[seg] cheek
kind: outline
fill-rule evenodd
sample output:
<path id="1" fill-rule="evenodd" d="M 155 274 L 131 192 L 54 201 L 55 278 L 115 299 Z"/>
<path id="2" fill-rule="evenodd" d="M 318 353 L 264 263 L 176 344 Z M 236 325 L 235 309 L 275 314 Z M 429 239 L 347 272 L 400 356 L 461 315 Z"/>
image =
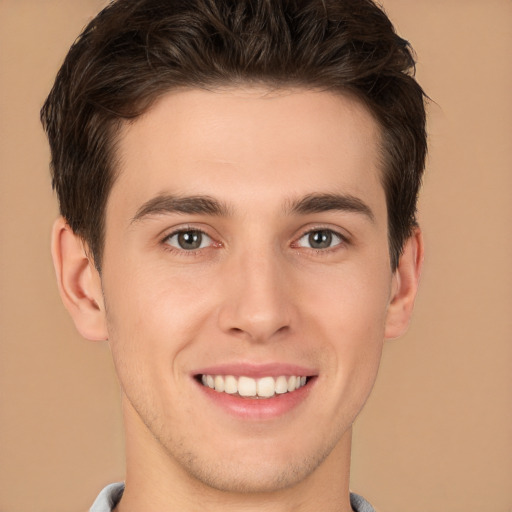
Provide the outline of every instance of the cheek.
<path id="1" fill-rule="evenodd" d="M 208 286 L 205 276 L 188 276 L 184 273 L 171 272 L 167 267 L 162 269 L 140 265 L 130 272 L 111 274 L 109 280 L 104 283 L 104 290 L 110 341 L 114 357 L 123 359 L 125 365 L 139 366 L 148 365 L 173 364 L 182 351 L 196 336 L 199 329 L 207 322 L 211 306 L 206 293 Z M 123 274 L 130 277 L 121 278 Z"/>
<path id="2" fill-rule="evenodd" d="M 391 274 L 389 269 L 378 262 L 370 262 L 365 265 L 349 265 L 339 268 L 335 268 L 320 275 L 304 276 L 300 282 L 302 300 L 300 305 L 309 313 L 311 323 L 317 321 L 330 329 L 333 334 L 345 335 L 347 341 L 352 340 L 358 343 L 362 343 L 366 340 L 370 343 L 383 332 L 389 300 L 391 281 Z"/>
<path id="3" fill-rule="evenodd" d="M 322 288 L 312 287 L 304 306 L 307 316 L 303 324 L 309 332 L 309 336 L 318 336 L 326 342 L 323 348 L 328 356 L 327 365 L 330 378 L 334 379 L 344 401 L 353 400 L 355 405 L 362 404 L 371 390 L 377 373 L 382 351 L 391 280 L 389 268 L 383 265 L 345 269 L 345 272 L 333 273 L 323 280 L 327 285 Z"/>

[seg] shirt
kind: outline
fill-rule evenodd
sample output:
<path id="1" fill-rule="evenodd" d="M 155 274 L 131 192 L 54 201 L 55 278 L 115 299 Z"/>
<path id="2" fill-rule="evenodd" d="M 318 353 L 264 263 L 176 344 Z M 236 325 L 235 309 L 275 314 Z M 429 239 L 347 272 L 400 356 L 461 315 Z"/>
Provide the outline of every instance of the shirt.
<path id="1" fill-rule="evenodd" d="M 124 483 L 119 483 L 110 484 L 101 491 L 94 503 L 90 509 L 90 512 L 111 512 L 120 500 L 124 490 Z M 350 493 L 350 498 L 351 506 L 354 512 L 375 512 L 374 508 L 362 497 L 354 493 Z"/>

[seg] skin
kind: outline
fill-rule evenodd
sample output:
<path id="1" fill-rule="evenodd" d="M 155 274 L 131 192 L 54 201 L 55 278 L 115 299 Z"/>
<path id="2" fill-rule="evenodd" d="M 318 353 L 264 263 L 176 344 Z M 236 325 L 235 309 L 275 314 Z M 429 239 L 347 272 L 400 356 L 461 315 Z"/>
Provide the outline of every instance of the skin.
<path id="1" fill-rule="evenodd" d="M 142 117 L 121 129 L 118 150 L 119 173 L 107 202 L 104 258 L 100 277 L 82 242 L 60 218 L 53 228 L 53 254 L 62 297 L 83 337 L 94 340 L 108 339 L 122 390 L 127 456 L 126 490 L 117 511 L 154 510 L 182 510 L 349 511 L 349 474 L 351 426 L 371 391 L 377 372 L 384 340 L 401 335 L 409 324 L 424 251 L 419 230 L 407 241 L 397 271 L 390 268 L 386 203 L 379 164 L 379 128 L 368 111 L 352 98 L 325 92 L 299 90 L 275 91 L 237 88 L 211 91 L 187 90 L 166 94 Z M 306 398 L 288 413 L 259 420 L 234 417 L 208 399 L 191 375 L 200 368 L 233 362 L 254 364 L 276 362 L 300 365 L 314 370 L 315 380 Z M 223 212 L 151 211 L 151 201 L 165 194 L 174 197 L 209 196 L 225 207 Z M 291 207 L 312 194 L 336 194 L 357 201 L 357 207 L 304 211 Z M 204 232 L 201 247 L 191 251 L 180 246 L 176 230 Z M 310 233 L 332 234 L 332 241 L 325 249 L 311 246 Z"/>

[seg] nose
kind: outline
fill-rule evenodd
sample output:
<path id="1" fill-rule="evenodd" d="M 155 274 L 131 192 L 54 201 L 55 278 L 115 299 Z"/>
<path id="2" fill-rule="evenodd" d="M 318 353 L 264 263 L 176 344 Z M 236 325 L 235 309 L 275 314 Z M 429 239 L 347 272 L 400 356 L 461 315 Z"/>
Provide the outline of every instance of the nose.
<path id="1" fill-rule="evenodd" d="M 227 264 L 226 273 L 227 277 L 224 281 L 223 299 L 218 318 L 219 326 L 223 331 L 252 342 L 263 343 L 285 333 L 291 329 L 294 316 L 294 307 L 291 300 L 292 294 L 292 284 L 289 279 L 289 274 L 286 270 L 285 264 L 271 248 L 265 251 L 247 251 L 235 258 Z"/>

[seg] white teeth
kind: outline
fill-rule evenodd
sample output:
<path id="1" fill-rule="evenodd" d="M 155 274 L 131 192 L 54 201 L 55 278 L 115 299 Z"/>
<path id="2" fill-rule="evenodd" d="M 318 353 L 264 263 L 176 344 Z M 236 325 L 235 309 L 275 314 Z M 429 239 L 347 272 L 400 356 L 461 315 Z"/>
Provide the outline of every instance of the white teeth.
<path id="1" fill-rule="evenodd" d="M 225 388 L 224 391 L 229 394 L 234 394 L 238 392 L 238 387 L 236 378 L 233 376 L 229 375 L 224 378 L 224 384 Z"/>
<path id="2" fill-rule="evenodd" d="M 221 392 L 225 391 L 225 384 L 224 380 L 222 376 L 215 376 L 214 380 L 215 388 L 216 391 Z"/>
<path id="3" fill-rule="evenodd" d="M 271 377 L 267 377 L 258 379 L 257 384 L 257 392 L 258 396 L 263 397 L 272 397 L 275 393 L 275 380 Z"/>
<path id="4" fill-rule="evenodd" d="M 276 394 L 283 394 L 287 392 L 288 390 L 287 378 L 284 376 L 280 376 L 276 379 L 275 384 L 275 390 Z"/>
<path id="5" fill-rule="evenodd" d="M 255 379 L 247 377 L 239 377 L 238 382 L 238 394 L 244 397 L 256 396 L 257 392 L 257 384 Z"/>
<path id="6" fill-rule="evenodd" d="M 276 394 L 282 394 L 295 391 L 306 384 L 307 380 L 307 376 L 279 376 L 275 378 L 270 376 L 264 377 L 257 379 L 245 376 L 236 377 L 232 375 L 208 375 L 206 374 L 201 376 L 201 381 L 203 385 L 212 389 L 218 392 L 224 392 L 230 394 L 238 394 L 243 397 L 253 397 L 268 398 L 272 397 Z"/>

